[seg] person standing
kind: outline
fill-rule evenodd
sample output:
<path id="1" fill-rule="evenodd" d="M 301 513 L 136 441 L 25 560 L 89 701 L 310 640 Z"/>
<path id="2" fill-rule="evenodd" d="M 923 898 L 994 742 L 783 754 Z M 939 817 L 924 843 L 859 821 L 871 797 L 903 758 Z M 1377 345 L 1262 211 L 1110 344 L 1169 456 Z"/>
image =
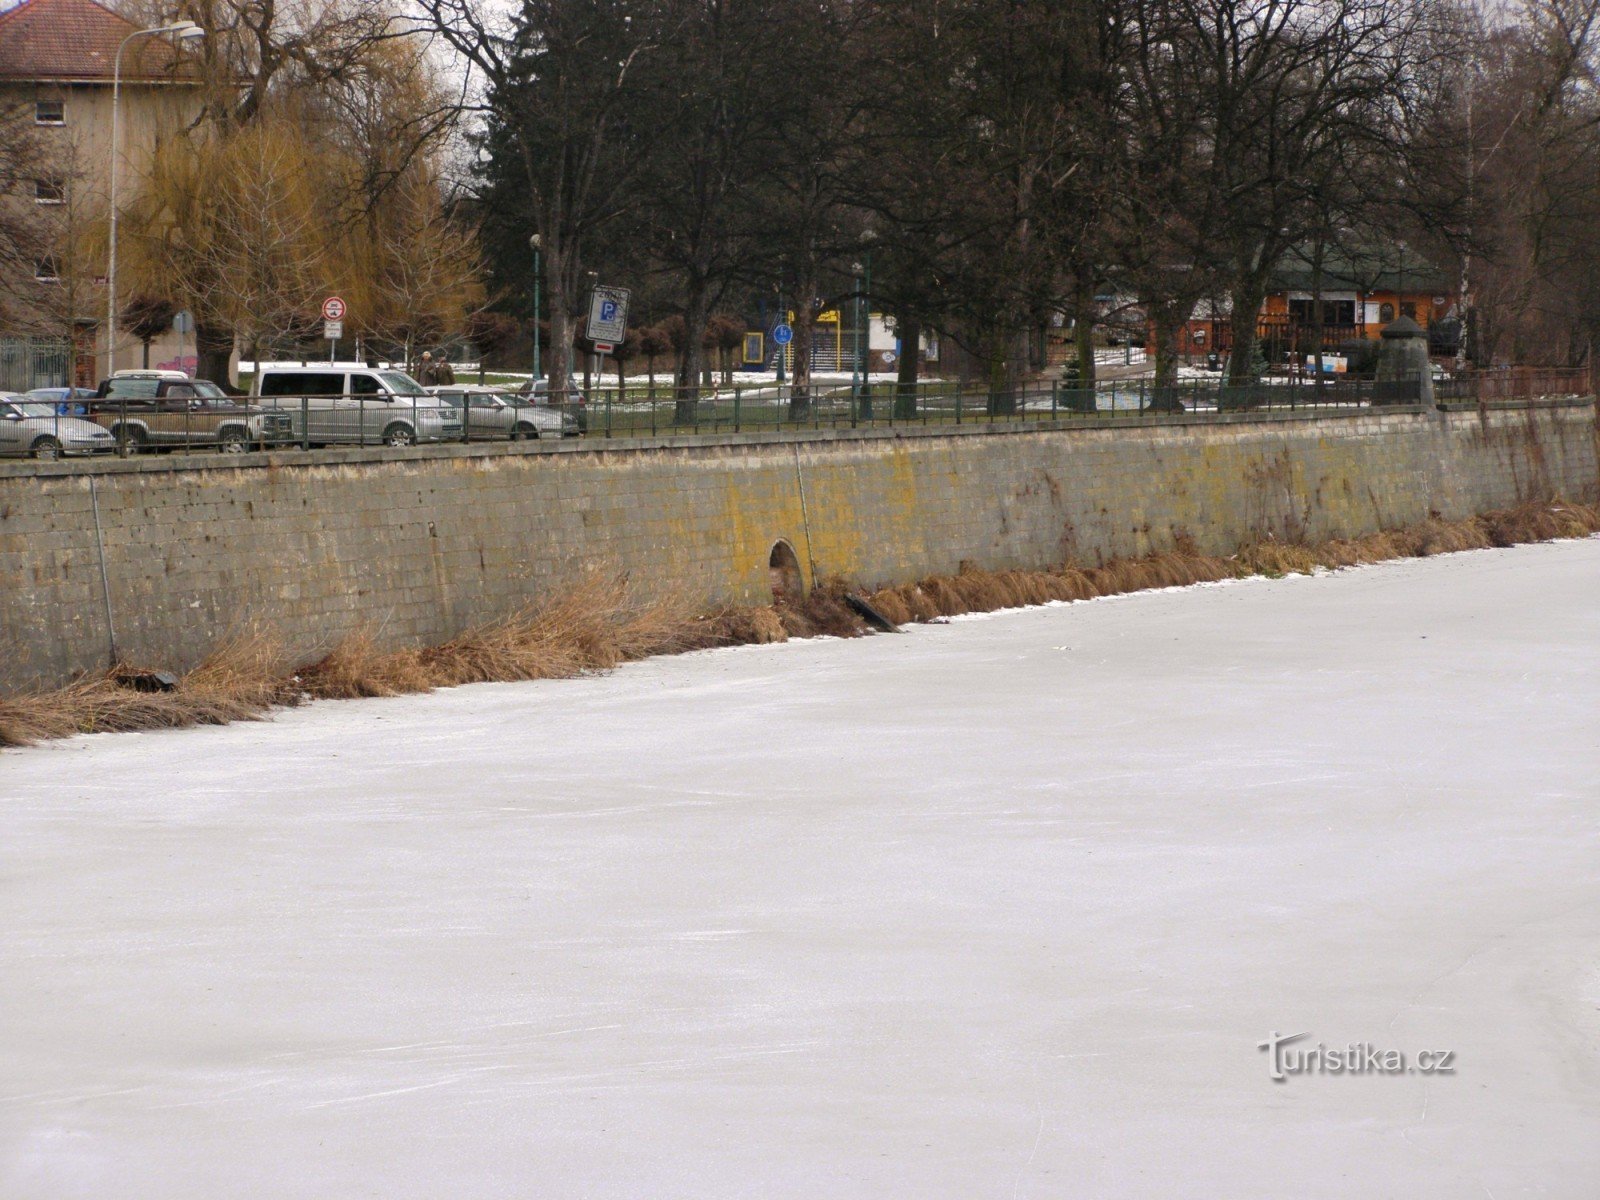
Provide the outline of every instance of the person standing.
<path id="1" fill-rule="evenodd" d="M 454 372 L 445 352 L 441 351 L 435 367 L 436 381 L 438 385 L 450 386 L 456 383 Z"/>
<path id="2" fill-rule="evenodd" d="M 417 380 L 424 388 L 439 385 L 438 370 L 433 361 L 431 352 L 424 350 L 416 375 Z"/>

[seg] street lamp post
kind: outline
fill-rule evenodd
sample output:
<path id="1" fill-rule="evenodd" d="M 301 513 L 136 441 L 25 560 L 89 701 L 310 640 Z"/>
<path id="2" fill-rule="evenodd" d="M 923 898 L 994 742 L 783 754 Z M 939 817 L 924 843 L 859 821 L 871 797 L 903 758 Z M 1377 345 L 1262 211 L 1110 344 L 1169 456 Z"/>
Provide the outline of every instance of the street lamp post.
<path id="1" fill-rule="evenodd" d="M 539 314 L 541 299 L 542 261 L 542 240 L 540 235 L 536 233 L 529 240 L 534 253 L 533 308 L 533 381 L 536 382 L 541 376 L 541 337 L 539 325 Z"/>
<path id="2" fill-rule="evenodd" d="M 862 348 L 861 361 L 860 365 L 863 391 L 862 414 L 863 418 L 869 421 L 873 420 L 872 389 L 869 381 L 871 349 L 870 339 L 871 331 L 871 306 L 870 302 L 872 259 L 871 249 L 868 249 L 864 256 L 863 289 L 861 301 L 863 321 L 866 327 Z"/>
<path id="3" fill-rule="evenodd" d="M 853 278 L 854 304 L 854 340 L 852 370 L 852 424 L 856 420 L 859 409 L 862 379 L 861 368 L 861 297 L 863 264 L 855 261 L 851 267 Z"/>
<path id="4" fill-rule="evenodd" d="M 787 346 L 779 344 L 777 348 L 776 357 L 776 382 L 781 385 L 786 382 L 785 359 Z M 783 287 L 781 277 L 777 289 L 777 311 L 776 324 L 786 324 L 788 319 L 787 312 L 784 302 Z"/>
<path id="5" fill-rule="evenodd" d="M 598 282 L 598 271 L 591 270 L 584 273 L 588 284 L 588 307 L 585 311 L 584 335 L 588 345 L 584 353 L 584 390 L 586 394 L 593 389 L 592 379 L 595 363 L 595 356 L 593 350 L 593 342 L 588 329 L 588 313 L 592 308 L 592 297 Z"/>
<path id="6" fill-rule="evenodd" d="M 120 64 L 123 51 L 132 40 L 142 37 L 173 33 L 180 43 L 192 42 L 205 36 L 205 31 L 193 21 L 180 21 L 173 24 L 139 30 L 125 37 L 120 44 L 114 60 L 109 181 L 109 247 L 107 277 L 107 378 L 113 373 L 116 333 L 116 265 L 118 216 L 117 199 L 119 139 Z"/>

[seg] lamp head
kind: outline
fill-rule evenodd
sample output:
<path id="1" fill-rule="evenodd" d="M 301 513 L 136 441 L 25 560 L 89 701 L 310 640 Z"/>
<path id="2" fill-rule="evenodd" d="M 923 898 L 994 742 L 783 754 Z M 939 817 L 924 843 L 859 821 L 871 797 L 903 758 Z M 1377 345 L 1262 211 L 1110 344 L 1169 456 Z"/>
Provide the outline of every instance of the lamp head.
<path id="1" fill-rule="evenodd" d="M 175 24 L 168 29 L 180 43 L 192 43 L 205 37 L 205 30 L 197 24 L 191 21 L 182 21 Z"/>

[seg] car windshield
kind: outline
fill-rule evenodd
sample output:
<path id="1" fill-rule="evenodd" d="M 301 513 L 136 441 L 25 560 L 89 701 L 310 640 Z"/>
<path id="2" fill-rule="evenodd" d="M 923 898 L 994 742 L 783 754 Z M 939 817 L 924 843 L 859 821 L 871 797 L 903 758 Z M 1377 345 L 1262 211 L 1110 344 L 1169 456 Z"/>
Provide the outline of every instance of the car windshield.
<path id="1" fill-rule="evenodd" d="M 217 400 L 228 400 L 227 394 L 216 384 L 205 380 L 195 380 L 190 385 L 196 394 L 203 398 Z"/>
<path id="2" fill-rule="evenodd" d="M 395 395 L 416 396 L 425 396 L 430 395 L 425 389 L 408 375 L 402 372 L 392 371 L 379 372 L 379 377 L 390 392 Z"/>
<path id="3" fill-rule="evenodd" d="M 49 418 L 57 415 L 54 405 L 48 403 L 34 402 L 18 403 L 12 405 L 26 417 L 35 418 Z"/>

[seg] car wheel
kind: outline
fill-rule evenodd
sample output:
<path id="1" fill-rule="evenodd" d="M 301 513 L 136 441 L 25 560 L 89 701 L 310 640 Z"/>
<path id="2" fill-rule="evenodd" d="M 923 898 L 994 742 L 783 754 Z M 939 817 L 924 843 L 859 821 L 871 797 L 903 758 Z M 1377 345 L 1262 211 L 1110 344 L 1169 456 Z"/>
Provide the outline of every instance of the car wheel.
<path id="1" fill-rule="evenodd" d="M 383 441 L 385 445 L 393 447 L 413 446 L 416 442 L 415 432 L 408 426 L 397 423 L 386 428 L 383 434 Z"/>
<path id="2" fill-rule="evenodd" d="M 249 448 L 248 432 L 235 426 L 222 431 L 219 436 L 219 449 L 221 453 L 236 454 L 245 453 Z"/>
<path id="3" fill-rule="evenodd" d="M 536 426 L 525 423 L 517 423 L 513 440 L 519 439 L 532 440 L 537 440 L 539 436 L 539 431 Z"/>
<path id="4" fill-rule="evenodd" d="M 56 438 L 49 436 L 44 436 L 35 440 L 30 447 L 30 457 L 41 460 L 56 460 L 62 458 L 62 445 Z"/>

